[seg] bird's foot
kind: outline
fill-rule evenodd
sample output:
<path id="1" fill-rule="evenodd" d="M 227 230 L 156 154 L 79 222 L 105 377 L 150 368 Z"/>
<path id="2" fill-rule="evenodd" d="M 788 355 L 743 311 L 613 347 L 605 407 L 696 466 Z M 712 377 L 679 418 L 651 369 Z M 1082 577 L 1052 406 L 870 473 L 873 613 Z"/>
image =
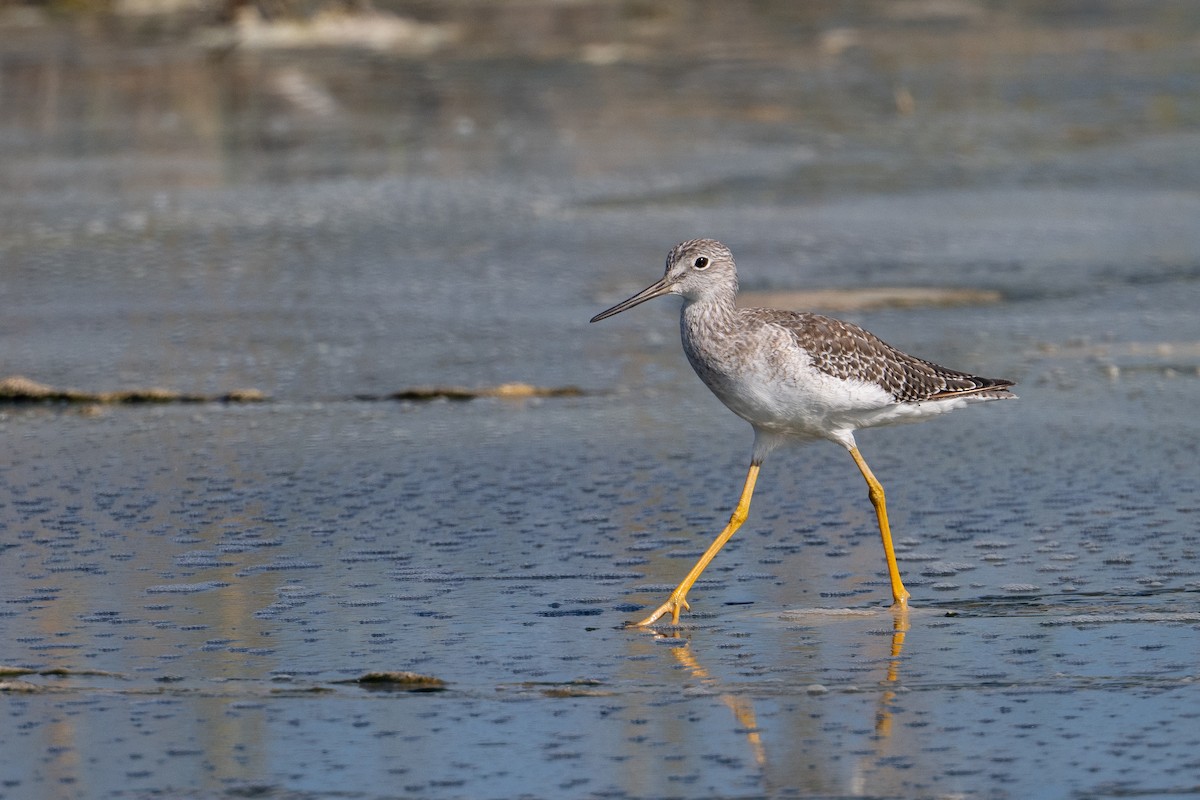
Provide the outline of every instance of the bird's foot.
<path id="1" fill-rule="evenodd" d="M 631 625 L 635 627 L 648 627 L 667 614 L 671 613 L 671 624 L 677 624 L 682 610 L 690 610 L 690 606 L 686 600 L 686 593 L 681 593 L 676 590 L 670 596 L 666 602 L 661 605 L 647 617 Z"/>
<path id="2" fill-rule="evenodd" d="M 908 600 L 911 595 L 908 591 L 902 589 L 900 593 L 894 593 L 894 601 L 891 609 L 899 611 L 908 609 Z"/>

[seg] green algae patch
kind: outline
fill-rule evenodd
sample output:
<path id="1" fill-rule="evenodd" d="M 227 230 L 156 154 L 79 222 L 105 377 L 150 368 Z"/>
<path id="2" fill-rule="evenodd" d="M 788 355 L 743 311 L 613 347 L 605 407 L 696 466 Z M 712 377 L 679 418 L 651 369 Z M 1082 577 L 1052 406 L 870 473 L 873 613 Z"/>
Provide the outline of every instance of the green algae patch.
<path id="1" fill-rule="evenodd" d="M 140 388 L 110 392 L 89 392 L 75 389 L 54 387 L 20 376 L 11 376 L 0 380 L 0 404 L 20 404 L 53 403 L 103 405 L 231 403 L 248 403 L 263 402 L 268 399 L 266 394 L 256 389 L 240 389 L 217 395 L 204 395 L 188 394 L 158 387 Z"/>
<path id="2" fill-rule="evenodd" d="M 36 693 L 48 691 L 47 687 L 25 681 L 6 679 L 0 679 L 0 693 L 25 694 Z"/>
<path id="3" fill-rule="evenodd" d="M 345 684 L 356 684 L 370 689 L 390 691 L 421 692 L 435 692 L 444 691 L 447 687 L 446 681 L 436 677 L 408 671 L 387 671 L 367 673 L 357 678 L 335 682 Z"/>
<path id="4" fill-rule="evenodd" d="M 6 666 L 0 665 L 0 679 L 22 676 L 26 675 L 37 674 L 38 670 L 29 668 Z"/>
<path id="5" fill-rule="evenodd" d="M 481 398 L 523 399 L 532 398 L 575 397 L 584 395 L 583 389 L 575 386 L 545 387 L 522 383 L 505 383 L 494 386 L 473 389 L 459 386 L 438 386 L 414 387 L 398 391 L 390 395 L 388 399 L 407 401 L 429 401 L 441 399 L 463 401 Z"/>

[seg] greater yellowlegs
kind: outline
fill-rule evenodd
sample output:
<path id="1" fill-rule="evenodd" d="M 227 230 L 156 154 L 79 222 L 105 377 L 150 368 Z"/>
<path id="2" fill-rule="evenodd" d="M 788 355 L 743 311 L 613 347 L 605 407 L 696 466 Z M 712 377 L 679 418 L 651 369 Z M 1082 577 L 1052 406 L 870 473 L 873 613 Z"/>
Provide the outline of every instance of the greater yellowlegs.
<path id="1" fill-rule="evenodd" d="M 761 463 L 774 448 L 788 441 L 826 439 L 846 447 L 866 481 L 878 520 L 895 606 L 905 608 L 909 594 L 902 582 L 893 548 L 883 489 L 856 447 L 854 432 L 859 429 L 920 420 L 975 402 L 1016 397 L 1007 390 L 1014 381 L 980 377 L 948 369 L 897 350 L 857 325 L 815 314 L 763 308 L 737 308 L 735 301 L 739 283 L 731 250 L 716 240 L 698 239 L 680 243 L 669 253 L 663 278 L 632 297 L 593 317 L 591 323 L 603 320 L 653 298 L 674 293 L 683 297 L 680 325 L 684 352 L 699 377 L 730 410 L 750 423 L 755 435 L 751 462 L 739 500 L 727 526 L 662 605 L 636 625 L 649 626 L 669 612 L 675 624 L 682 610 L 690 608 L 686 596 L 698 577 L 746 519 Z"/>

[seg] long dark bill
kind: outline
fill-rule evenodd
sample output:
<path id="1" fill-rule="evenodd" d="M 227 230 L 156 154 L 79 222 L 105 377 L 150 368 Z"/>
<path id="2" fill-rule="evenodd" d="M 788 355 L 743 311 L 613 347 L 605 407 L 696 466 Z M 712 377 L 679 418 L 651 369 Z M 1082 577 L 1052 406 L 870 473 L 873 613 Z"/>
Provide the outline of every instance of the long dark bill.
<path id="1" fill-rule="evenodd" d="M 626 300 L 594 316 L 589 322 L 594 323 L 615 315 L 649 300 L 671 293 L 672 284 L 668 282 L 665 275 L 662 279 Z"/>

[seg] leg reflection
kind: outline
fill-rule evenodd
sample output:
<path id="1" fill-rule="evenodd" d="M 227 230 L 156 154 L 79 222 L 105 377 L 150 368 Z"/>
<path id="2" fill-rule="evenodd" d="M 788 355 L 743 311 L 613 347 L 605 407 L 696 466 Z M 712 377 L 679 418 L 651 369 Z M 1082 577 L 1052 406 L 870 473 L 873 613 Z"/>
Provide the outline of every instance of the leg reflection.
<path id="1" fill-rule="evenodd" d="M 740 727 L 744 732 L 758 767 L 766 767 L 766 754 L 756 720 L 753 704 L 751 699 L 723 691 L 720 695 L 721 701 L 732 711 Z M 709 686 L 719 688 L 718 681 L 711 676 L 698 661 L 690 647 L 685 645 L 670 648 L 677 659 L 696 679 Z M 679 636 L 677 631 L 675 637 Z"/>
<path id="2" fill-rule="evenodd" d="M 895 687 L 898 683 L 900 671 L 900 661 L 906 633 L 909 629 L 908 610 L 906 606 L 893 606 L 893 629 L 890 656 L 883 684 L 885 689 L 881 695 L 876 714 L 875 733 L 882 740 L 890 736 L 892 725 L 892 708 L 896 695 Z"/>

